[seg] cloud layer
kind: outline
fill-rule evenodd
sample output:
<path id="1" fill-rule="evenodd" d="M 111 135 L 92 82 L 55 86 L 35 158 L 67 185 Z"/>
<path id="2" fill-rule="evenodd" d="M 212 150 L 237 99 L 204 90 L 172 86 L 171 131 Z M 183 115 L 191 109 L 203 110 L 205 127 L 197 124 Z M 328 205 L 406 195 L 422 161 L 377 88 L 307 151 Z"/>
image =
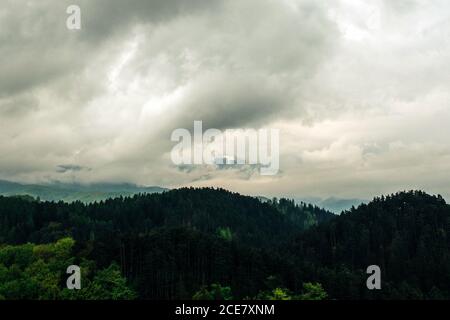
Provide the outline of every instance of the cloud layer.
<path id="1" fill-rule="evenodd" d="M 448 181 L 450 165 L 449 93 L 450 75 L 446 70 L 450 55 L 450 3 L 442 0 L 424 1 L 416 0 L 359 2 L 342 0 L 325 5 L 312 0 L 172 1 L 151 0 L 75 1 L 81 10 L 82 30 L 66 29 L 66 9 L 73 1 L 3 1 L 0 13 L 0 178 L 30 182 L 55 180 L 85 182 L 122 181 L 173 187 L 184 185 L 216 185 L 251 194 L 280 195 L 367 197 L 400 189 L 420 188 L 450 196 Z M 280 174 L 275 177 L 260 177 L 253 168 L 239 167 L 229 170 L 207 167 L 179 169 L 170 162 L 170 133 L 177 128 L 193 129 L 193 120 L 202 120 L 206 128 L 277 128 L 281 130 Z"/>

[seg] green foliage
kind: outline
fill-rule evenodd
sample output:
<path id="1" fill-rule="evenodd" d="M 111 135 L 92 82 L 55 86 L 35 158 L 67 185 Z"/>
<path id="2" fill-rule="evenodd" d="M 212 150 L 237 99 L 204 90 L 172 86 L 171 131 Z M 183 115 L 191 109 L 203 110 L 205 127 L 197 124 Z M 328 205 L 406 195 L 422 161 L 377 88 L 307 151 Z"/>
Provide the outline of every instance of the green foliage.
<path id="1" fill-rule="evenodd" d="M 304 277 L 322 284 L 331 298 L 348 299 L 422 299 L 433 296 L 450 297 L 450 208 L 440 196 L 432 196 L 420 191 L 410 191 L 379 198 L 346 212 L 329 222 L 310 229 L 297 237 L 291 249 L 291 253 L 298 257 L 298 268 L 302 269 Z M 380 265 L 382 272 L 382 291 L 370 291 L 365 287 L 366 267 L 373 264 Z"/>
<path id="2" fill-rule="evenodd" d="M 293 292 L 286 288 L 276 287 L 270 290 L 262 291 L 257 295 L 256 299 L 265 300 L 322 300 L 326 299 L 328 295 L 319 283 L 303 283 L 303 292 L 298 295 L 294 294 Z M 272 276 L 268 278 L 268 283 L 273 283 L 274 277 Z"/>
<path id="3" fill-rule="evenodd" d="M 87 273 L 83 273 L 83 286 L 81 290 L 67 290 L 65 281 L 68 276 L 66 272 L 67 266 L 74 264 L 73 249 L 76 242 L 70 238 L 63 238 L 52 244 L 38 245 L 28 244 L 12 246 L 8 245 L 0 248 L 0 299 L 35 299 L 44 300 L 67 299 L 135 299 L 135 293 L 127 287 L 125 278 L 121 276 L 119 268 L 114 264 L 104 270 L 100 270 L 93 275 L 92 282 L 89 276 L 92 269 L 86 268 Z M 81 265 L 83 270 L 85 265 L 93 265 L 93 262 L 84 261 Z"/>
<path id="4" fill-rule="evenodd" d="M 262 299 L 265 300 L 292 300 L 292 295 L 290 291 L 288 289 L 284 288 L 275 288 L 268 294 L 263 294 Z"/>
<path id="5" fill-rule="evenodd" d="M 419 191 L 404 192 L 380 198 L 336 216 L 311 205 L 295 203 L 287 199 L 260 200 L 219 189 L 196 189 L 189 188 L 151 195 L 140 195 L 129 198 L 119 198 L 92 204 L 30 201 L 26 199 L 0 197 L 0 299 L 227 299 L 231 297 L 231 288 L 235 299 L 245 298 L 290 300 L 303 299 L 450 299 L 450 208 L 441 197 L 431 196 Z M 82 270 L 82 290 L 65 290 L 66 269 L 69 264 L 78 264 Z M 366 267 L 373 264 L 380 265 L 382 272 L 382 290 L 369 291 L 366 287 Z M 224 288 L 217 284 L 228 284 Z"/>
<path id="6" fill-rule="evenodd" d="M 92 280 L 87 279 L 84 284 L 82 289 L 78 291 L 64 289 L 63 296 L 66 299 L 97 300 L 132 300 L 137 298 L 136 293 L 127 286 L 126 279 L 121 275 L 120 270 L 117 264 L 113 263 L 107 268 L 97 272 Z"/>
<path id="7" fill-rule="evenodd" d="M 228 226 L 227 228 L 219 228 L 218 231 L 218 236 L 227 241 L 232 241 L 233 237 L 231 230 Z"/>
<path id="8" fill-rule="evenodd" d="M 193 295 L 192 299 L 195 300 L 231 300 L 233 299 L 230 287 L 223 287 L 219 284 L 212 284 L 208 287 L 206 286 L 202 286 L 199 291 L 198 291 Z"/>
<path id="9" fill-rule="evenodd" d="M 320 283 L 309 283 L 309 282 L 303 284 L 303 292 L 298 299 L 303 300 L 323 300 L 327 298 L 327 294 Z"/>
<path id="10" fill-rule="evenodd" d="M 236 194 L 220 189 L 201 189 L 185 188 L 159 194 L 137 195 L 125 198 L 121 197 L 96 203 L 85 204 L 80 202 L 67 203 L 31 202 L 16 198 L 7 198 L 0 196 L 0 243 L 44 243 L 53 242 L 63 237 L 70 236 L 82 242 L 98 237 L 110 236 L 114 234 L 133 234 L 146 233 L 159 227 L 190 227 L 210 234 L 216 232 L 225 239 L 238 239 L 246 244 L 257 246 L 270 246 L 279 241 L 285 241 L 311 225 L 329 219 L 335 215 L 318 208 L 296 205 L 291 201 L 283 199 L 276 203 L 263 203 L 258 199 Z"/>

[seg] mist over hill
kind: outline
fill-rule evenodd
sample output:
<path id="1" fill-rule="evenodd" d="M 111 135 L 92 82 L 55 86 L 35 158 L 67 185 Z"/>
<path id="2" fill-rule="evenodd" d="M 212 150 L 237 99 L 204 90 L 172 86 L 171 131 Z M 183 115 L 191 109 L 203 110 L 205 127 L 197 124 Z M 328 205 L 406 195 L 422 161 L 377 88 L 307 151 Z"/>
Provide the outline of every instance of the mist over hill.
<path id="1" fill-rule="evenodd" d="M 297 204 L 302 202 L 307 203 L 311 203 L 334 213 L 339 214 L 343 211 L 351 209 L 353 207 L 357 207 L 362 204 L 369 202 L 369 200 L 356 198 L 346 198 L 330 197 L 326 198 L 312 197 L 295 198 Z"/>
<path id="2" fill-rule="evenodd" d="M 155 186 L 146 187 L 128 183 L 104 183 L 84 184 L 70 183 L 54 182 L 42 185 L 40 184 L 24 184 L 2 180 L 0 180 L 0 195 L 9 196 L 27 195 L 45 201 L 60 201 L 71 202 L 79 200 L 86 203 L 104 200 L 121 196 L 131 196 L 135 194 L 147 194 L 163 192 L 169 189 Z"/>

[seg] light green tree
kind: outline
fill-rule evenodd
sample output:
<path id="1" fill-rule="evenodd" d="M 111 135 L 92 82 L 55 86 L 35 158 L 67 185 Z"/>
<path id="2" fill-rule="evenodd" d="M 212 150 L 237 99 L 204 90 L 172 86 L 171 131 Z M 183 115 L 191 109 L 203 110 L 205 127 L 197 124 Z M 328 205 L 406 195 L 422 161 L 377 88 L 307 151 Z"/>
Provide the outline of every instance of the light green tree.
<path id="1" fill-rule="evenodd" d="M 309 283 L 309 282 L 303 284 L 303 292 L 298 299 L 303 300 L 322 300 L 326 299 L 328 295 L 327 294 L 320 283 Z"/>
<path id="2" fill-rule="evenodd" d="M 202 286 L 199 291 L 198 291 L 194 294 L 192 299 L 195 300 L 231 300 L 233 299 L 231 289 L 230 287 L 223 287 L 219 284 L 211 284 L 209 288 L 206 286 Z"/>

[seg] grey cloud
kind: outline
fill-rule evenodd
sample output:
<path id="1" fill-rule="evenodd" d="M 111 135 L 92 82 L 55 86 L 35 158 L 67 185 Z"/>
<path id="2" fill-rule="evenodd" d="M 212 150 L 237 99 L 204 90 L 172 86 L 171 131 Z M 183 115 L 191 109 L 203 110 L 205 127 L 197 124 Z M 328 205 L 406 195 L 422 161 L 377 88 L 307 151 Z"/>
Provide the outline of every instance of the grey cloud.
<path id="1" fill-rule="evenodd" d="M 81 38 L 91 41 L 103 40 L 116 32 L 122 33 L 137 24 L 150 24 L 154 27 L 159 24 L 165 24 L 177 17 L 220 8 L 221 1 L 215 0 L 193 0 L 189 1 L 179 0 L 164 1 L 156 0 L 131 0 L 127 1 L 117 0 L 100 0 L 96 1 L 84 0 L 78 2 L 82 9 L 84 30 Z"/>
<path id="2" fill-rule="evenodd" d="M 176 166 L 177 169 L 182 172 L 189 173 L 195 170 L 197 168 L 193 165 L 184 164 Z"/>
<path id="3" fill-rule="evenodd" d="M 165 105 L 159 114 L 146 117 L 144 110 L 140 110 L 141 129 L 129 135 L 135 145 L 127 145 L 126 152 L 116 157 L 116 161 L 133 166 L 137 164 L 158 162 L 161 154 L 168 152 L 173 145 L 169 139 L 172 131 L 177 128 L 191 129 L 194 120 L 202 120 L 206 128 L 262 127 L 275 119 L 294 113 L 302 114 L 302 105 L 298 98 L 303 86 L 332 52 L 337 32 L 334 25 L 326 16 L 323 9 L 311 1 L 300 1 L 304 5 L 296 11 L 272 1 L 249 1 L 245 2 L 227 2 L 219 12 L 186 16 L 170 21 L 155 29 L 150 26 L 140 26 L 135 32 L 141 37 L 135 52 L 119 75 L 133 83 L 143 83 L 148 90 L 161 87 L 160 97 L 173 95 L 178 89 L 183 99 L 174 99 Z M 146 134 L 145 127 L 152 127 L 151 133 Z M 151 144 L 151 152 L 147 151 Z"/>
<path id="4" fill-rule="evenodd" d="M 11 117 L 18 117 L 32 110 L 37 110 L 39 107 L 39 100 L 32 95 L 28 94 L 21 95 L 10 97 L 0 98 L 0 113 L 4 119 L 0 119 L 0 123 L 8 119 L 8 122 Z"/>
<path id="5" fill-rule="evenodd" d="M 208 166 L 202 165 L 180 165 L 176 166 L 177 170 L 183 173 L 189 175 L 190 182 L 195 182 L 202 181 L 211 180 L 224 172 L 230 177 L 241 180 L 249 180 L 256 177 L 257 178 L 260 173 L 261 165 L 257 164 L 217 164 Z"/>
<path id="6" fill-rule="evenodd" d="M 0 62 L 0 70 L 2 74 L 0 81 L 0 96 L 14 94 L 31 88 L 37 85 L 44 85 L 59 75 L 72 71 L 74 66 L 78 65 L 76 58 L 81 56 L 77 49 L 83 51 L 83 45 L 73 43 L 73 38 L 65 27 L 65 8 L 64 1 L 53 1 L 45 0 L 39 1 L 6 1 L 2 6 L 2 13 L 0 21 L 0 54 L 2 58 Z"/>
<path id="7" fill-rule="evenodd" d="M 165 29 L 161 31 L 163 41 L 157 33 L 149 37 L 136 59 L 149 62 L 143 56 L 162 56 L 172 64 L 168 71 L 176 74 L 175 86 L 183 86 L 185 97 L 177 107 L 177 112 L 172 114 L 169 126 L 175 128 L 189 125 L 195 119 L 204 120 L 209 127 L 219 128 L 240 127 L 247 125 L 261 125 L 276 118 L 285 116 L 292 109 L 302 114 L 302 104 L 297 98 L 302 91 L 305 84 L 324 60 L 329 58 L 334 46 L 337 33 L 335 26 L 326 16 L 321 8 L 308 1 L 302 1 L 303 6 L 296 12 L 271 1 L 248 1 L 244 2 L 227 2 L 222 15 L 209 18 L 201 18 L 196 21 L 187 20 L 188 25 L 174 23 L 172 33 Z M 135 64 L 142 74 L 147 66 L 148 72 L 152 72 L 152 66 L 140 63 Z M 178 33 L 184 34 L 182 38 L 178 39 Z M 186 68 L 192 63 L 196 67 Z"/>
<path id="8" fill-rule="evenodd" d="M 58 173 L 75 172 L 76 172 L 84 170 L 91 171 L 91 169 L 83 166 L 82 166 L 70 164 L 66 165 L 58 165 L 56 170 Z"/>
<path id="9" fill-rule="evenodd" d="M 321 196 L 335 195 L 365 197 L 364 192 L 388 190 L 389 186 L 414 185 L 413 177 L 433 177 L 426 181 L 426 186 L 444 186 L 448 155 L 448 86 L 450 79 L 447 70 L 450 47 L 449 39 L 448 1 L 436 0 L 432 5 L 419 0 L 364 2 L 340 1 L 337 5 L 309 0 L 241 0 L 231 1 L 183 0 L 77 1 L 82 11 L 82 30 L 73 32 L 66 29 L 66 7 L 74 1 L 64 0 L 17 1 L 3 0 L 0 12 L 0 170 L 4 178 L 33 182 L 67 177 L 81 182 L 112 181 L 128 181 L 148 185 L 160 184 L 173 187 L 189 184 L 214 184 L 250 193 L 256 192 L 268 194 L 311 191 Z M 175 167 L 170 160 L 170 133 L 177 128 L 192 129 L 194 120 L 203 120 L 204 129 L 275 127 L 285 133 L 281 140 L 283 150 L 279 179 L 261 178 L 251 166 L 231 169 Z M 431 150 L 434 157 L 420 157 Z M 430 172 L 438 167 L 440 174 Z"/>
<path id="10" fill-rule="evenodd" d="M 394 14 L 406 14 L 412 11 L 417 8 L 418 4 L 418 0 L 399 0 L 395 1 L 383 0 L 384 7 L 388 9 L 388 10 L 392 10 Z"/>
<path id="11" fill-rule="evenodd" d="M 81 7 L 82 29 L 78 31 L 69 31 L 65 25 L 67 17 L 66 8 L 75 3 L 70 0 L 55 1 L 51 0 L 32 1 L 28 0 L 2 2 L 0 25 L 0 70 L 2 74 L 0 81 L 0 95 L 8 95 L 31 89 L 36 86 L 43 86 L 64 76 L 83 69 L 103 46 L 107 43 L 127 36 L 132 28 L 139 23 L 154 25 L 168 21 L 173 18 L 182 15 L 187 15 L 216 6 L 220 2 L 216 1 L 195 0 L 191 1 L 160 1 L 152 0 L 148 1 L 134 0 L 129 1 L 111 0 L 90 1 L 84 0 L 75 2 Z"/>

